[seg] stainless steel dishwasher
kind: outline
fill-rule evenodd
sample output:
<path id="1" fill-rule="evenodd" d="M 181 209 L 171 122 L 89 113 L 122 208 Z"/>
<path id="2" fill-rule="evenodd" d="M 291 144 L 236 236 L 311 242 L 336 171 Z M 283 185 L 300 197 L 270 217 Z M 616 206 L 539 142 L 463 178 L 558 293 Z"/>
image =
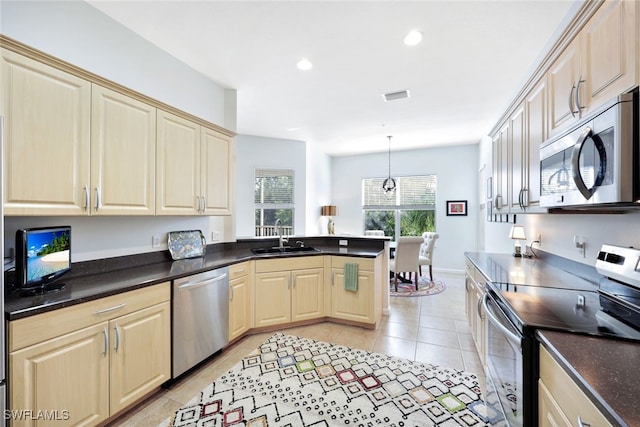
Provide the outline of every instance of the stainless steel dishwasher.
<path id="1" fill-rule="evenodd" d="M 224 347 L 228 343 L 229 315 L 229 289 L 228 266 L 175 280 L 173 284 L 173 321 L 172 346 L 173 350 L 172 377 L 175 378 Z"/>

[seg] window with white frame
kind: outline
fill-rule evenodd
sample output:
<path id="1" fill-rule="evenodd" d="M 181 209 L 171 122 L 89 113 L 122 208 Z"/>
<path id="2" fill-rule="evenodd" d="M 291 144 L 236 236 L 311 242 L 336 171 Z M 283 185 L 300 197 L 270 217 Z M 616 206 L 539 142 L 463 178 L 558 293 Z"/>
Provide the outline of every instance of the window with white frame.
<path id="1" fill-rule="evenodd" d="M 276 227 L 276 221 L 279 220 L 283 235 L 293 235 L 294 233 L 294 171 L 282 169 L 255 169 L 255 195 L 254 199 L 255 207 L 255 236 L 273 236 L 278 235 L 278 231 Z"/>
<path id="2" fill-rule="evenodd" d="M 435 219 L 437 175 L 423 175 L 396 177 L 397 187 L 393 197 L 389 198 L 381 187 L 386 178 L 365 178 L 362 182 L 362 186 L 364 225 L 364 231 L 371 230 L 383 230 L 386 236 L 392 236 L 394 240 L 399 236 L 421 236 L 424 231 L 435 231 Z"/>

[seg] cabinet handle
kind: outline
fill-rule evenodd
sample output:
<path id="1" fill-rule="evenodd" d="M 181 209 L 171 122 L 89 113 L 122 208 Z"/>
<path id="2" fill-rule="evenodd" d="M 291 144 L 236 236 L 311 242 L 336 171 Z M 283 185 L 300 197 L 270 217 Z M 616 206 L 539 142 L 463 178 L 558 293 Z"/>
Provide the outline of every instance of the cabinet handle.
<path id="1" fill-rule="evenodd" d="M 105 309 L 94 312 L 94 315 L 98 315 L 118 310 L 126 306 L 126 303 L 122 303 L 122 304 Z"/>
<path id="2" fill-rule="evenodd" d="M 116 324 L 114 328 L 115 334 L 115 345 L 114 349 L 117 354 L 119 347 L 120 336 L 119 329 L 119 328 L 117 324 Z"/>
<path id="3" fill-rule="evenodd" d="M 109 345 L 109 337 L 107 327 L 104 327 L 103 330 L 104 344 L 104 348 L 103 355 L 106 357 L 108 353 Z"/>
<path id="4" fill-rule="evenodd" d="M 196 202 L 197 204 L 196 208 L 197 212 L 200 212 L 201 208 L 200 196 L 196 196 Z"/>
<path id="5" fill-rule="evenodd" d="M 522 203 L 523 209 L 527 209 L 525 208 L 529 207 L 529 199 L 528 197 L 529 191 L 527 188 L 523 188 L 522 191 Z"/>
<path id="6" fill-rule="evenodd" d="M 477 305 L 477 312 L 480 318 L 483 319 L 484 319 L 484 317 L 482 313 L 483 303 L 483 298 L 482 298 L 478 300 Z"/>
<path id="7" fill-rule="evenodd" d="M 206 197 L 204 196 L 202 196 L 202 208 L 201 212 L 204 213 L 206 209 Z"/>
<path id="8" fill-rule="evenodd" d="M 585 82 L 585 80 L 584 80 L 580 77 L 576 85 L 576 88 L 574 98 L 575 104 L 577 111 L 575 112 L 579 113 L 579 112 L 586 107 L 582 106 L 581 107 L 580 98 L 580 94 L 579 87 L 580 89 L 580 84 Z"/>
<path id="9" fill-rule="evenodd" d="M 233 288 L 234 290 L 233 286 L 230 285 L 229 287 L 230 289 L 230 301 L 233 301 Z"/>
<path id="10" fill-rule="evenodd" d="M 100 190 L 97 186 L 95 189 L 96 193 L 96 206 L 95 208 L 96 212 L 100 209 L 101 205 L 101 195 Z"/>
<path id="11" fill-rule="evenodd" d="M 89 191 L 88 186 L 85 186 L 84 189 L 84 210 L 87 211 L 89 210 L 89 203 L 90 205 L 89 198 Z"/>
<path id="12" fill-rule="evenodd" d="M 575 117 L 576 110 L 575 112 L 573 103 L 574 95 L 575 85 L 572 85 L 569 96 L 568 101 L 569 109 L 571 113 L 572 117 L 576 118 Z"/>
<path id="13" fill-rule="evenodd" d="M 578 426 L 581 427 L 590 427 L 591 425 L 591 424 L 586 422 L 582 420 L 580 416 L 578 418 Z"/>

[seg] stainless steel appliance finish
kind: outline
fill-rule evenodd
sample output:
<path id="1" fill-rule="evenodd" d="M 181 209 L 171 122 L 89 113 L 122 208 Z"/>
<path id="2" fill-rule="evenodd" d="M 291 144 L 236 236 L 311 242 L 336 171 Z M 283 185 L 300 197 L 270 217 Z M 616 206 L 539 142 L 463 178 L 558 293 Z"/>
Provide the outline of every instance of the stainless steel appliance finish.
<path id="1" fill-rule="evenodd" d="M 621 205 L 640 205 L 640 180 L 638 173 L 640 155 L 638 144 L 638 88 L 634 92 L 621 95 L 567 131 L 543 143 L 540 149 L 540 204 L 544 207 L 585 207 Z"/>
<path id="2" fill-rule="evenodd" d="M 175 378 L 224 347 L 228 343 L 229 315 L 229 305 L 228 301 L 229 289 L 228 267 L 222 268 L 179 279 L 173 282 L 173 312 L 172 377 Z"/>
<path id="3" fill-rule="evenodd" d="M 596 262 L 596 270 L 603 276 L 594 275 L 594 283 L 579 279 L 572 281 L 529 281 L 525 284 L 505 282 L 487 282 L 484 302 L 487 319 L 487 402 L 503 412 L 502 419 L 512 426 L 537 426 L 538 408 L 537 380 L 539 376 L 539 347 L 534 333 L 539 329 L 554 330 L 640 342 L 640 264 L 640 250 L 609 245 L 603 245 Z M 496 270 L 496 277 L 501 277 L 500 272 Z"/>

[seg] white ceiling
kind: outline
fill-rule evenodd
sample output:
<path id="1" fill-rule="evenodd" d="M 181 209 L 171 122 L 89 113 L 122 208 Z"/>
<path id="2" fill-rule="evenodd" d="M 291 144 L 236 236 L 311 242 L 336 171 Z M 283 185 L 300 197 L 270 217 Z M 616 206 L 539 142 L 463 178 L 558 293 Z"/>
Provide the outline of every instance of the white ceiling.
<path id="1" fill-rule="evenodd" d="M 387 135 L 392 135 L 392 150 L 455 144 L 476 143 L 488 133 L 559 33 L 558 29 L 577 8 L 572 0 L 426 1 L 90 1 L 90 4 L 224 87 L 238 89 L 237 133 L 314 142 L 331 156 L 388 150 Z M 423 43 L 413 47 L 403 45 L 403 36 L 413 28 L 424 33 Z M 410 90 L 411 98 L 384 103 L 381 93 Z M 314 65 L 310 71 L 298 71 L 295 63 L 302 58 L 308 58 Z"/>

